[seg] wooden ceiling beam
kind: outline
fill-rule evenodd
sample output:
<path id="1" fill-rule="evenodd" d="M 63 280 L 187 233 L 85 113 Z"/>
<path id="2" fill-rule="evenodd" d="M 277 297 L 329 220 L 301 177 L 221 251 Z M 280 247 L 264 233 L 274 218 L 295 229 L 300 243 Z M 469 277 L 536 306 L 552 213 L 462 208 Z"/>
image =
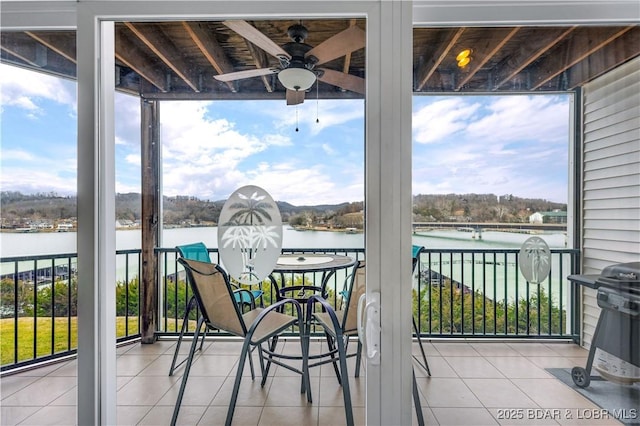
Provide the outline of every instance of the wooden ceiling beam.
<path id="1" fill-rule="evenodd" d="M 165 76 L 149 59 L 146 54 L 130 42 L 122 29 L 116 30 L 115 37 L 115 58 L 132 69 L 144 79 L 161 91 L 165 92 L 169 91 Z"/>
<path id="2" fill-rule="evenodd" d="M 625 62 L 640 55 L 640 25 L 630 26 L 524 27 L 507 44 L 503 37 L 514 27 L 476 28 L 420 28 L 414 30 L 414 92 L 419 93 L 446 93 L 477 92 L 503 93 L 529 91 L 570 90 L 579 87 Z M 174 22 L 170 24 L 139 22 L 133 26 L 144 32 L 148 42 L 154 41 L 150 33 L 155 33 L 158 42 L 151 43 L 158 49 L 154 52 L 124 24 L 116 24 L 116 63 L 131 70 L 122 72 L 117 90 L 132 93 L 153 94 L 159 98 L 173 94 L 184 100 L 195 94 L 194 87 L 206 93 L 203 98 L 223 99 L 219 92 L 229 93 L 228 99 L 284 99 L 284 94 L 274 76 L 255 74 L 256 77 L 222 83 L 210 77 L 233 72 L 233 63 L 240 69 L 253 69 L 253 60 L 261 67 L 274 63 L 274 59 L 257 45 L 252 44 L 254 51 L 248 52 L 243 38 L 219 23 L 203 22 Z M 76 78 L 75 31 L 1 31 L 0 56 L 2 62 L 44 73 L 69 78 Z M 328 64 L 328 74 L 337 73 L 343 78 L 351 71 L 363 74 L 363 55 L 355 52 Z M 453 51 L 467 42 L 474 49 L 473 60 L 462 73 L 455 65 Z M 320 78 L 320 97 L 351 99 L 362 95 L 340 90 L 333 84 Z M 273 40 L 268 44 L 282 43 L 282 28 L 276 25 L 263 25 L 262 35 Z M 330 36 L 354 25 L 354 21 L 349 19 L 333 25 L 323 36 Z M 157 54 L 157 50 L 188 78 L 184 81 Z M 481 67 L 477 64 L 490 57 L 489 52 L 502 49 Z M 232 93 L 233 89 L 244 92 L 240 95 Z M 469 66 L 475 75 L 468 75 Z"/>
<path id="3" fill-rule="evenodd" d="M 474 60 L 471 61 L 470 68 L 464 75 L 464 76 L 457 84 L 454 90 L 457 92 L 475 76 L 477 72 L 481 70 L 484 65 L 495 56 L 520 29 L 520 27 L 514 27 L 501 39 L 491 40 L 487 40 L 485 48 L 478 51 L 474 51 Z M 484 53 L 487 47 L 491 49 L 486 53 Z M 480 56 L 479 60 L 477 56 Z"/>
<path id="4" fill-rule="evenodd" d="M 585 27 L 575 31 L 568 41 L 555 49 L 549 55 L 545 56 L 535 68 L 535 73 L 538 77 L 538 80 L 533 82 L 531 90 L 536 90 L 557 76 L 604 47 L 633 28 L 631 25 L 627 27 Z"/>
<path id="5" fill-rule="evenodd" d="M 506 61 L 498 68 L 498 72 L 495 79 L 498 82 L 493 86 L 492 91 L 496 91 L 519 74 L 528 66 L 542 56 L 549 50 L 566 38 L 576 27 L 558 29 L 550 28 L 544 32 L 544 37 L 537 37 L 528 39 L 526 44 L 521 45 L 520 50 Z"/>
<path id="6" fill-rule="evenodd" d="M 41 68 L 47 65 L 47 54 L 46 47 L 34 41 L 26 43 L 22 42 L 14 42 L 8 33 L 3 33 L 1 38 L 0 49 L 4 51 L 30 66 L 37 68 Z"/>
<path id="7" fill-rule="evenodd" d="M 418 78 L 415 87 L 415 91 L 422 91 L 429 80 L 437 71 L 444 60 L 450 53 L 464 32 L 466 28 L 459 28 L 452 35 L 446 43 L 439 43 L 439 48 L 431 58 L 423 64 L 417 72 Z"/>
<path id="8" fill-rule="evenodd" d="M 142 91 L 141 96 L 146 99 L 173 100 L 282 100 L 284 103 L 286 95 L 285 92 L 256 92 L 240 91 L 236 93 L 232 93 L 228 91 L 216 91 L 213 89 L 210 91 L 203 91 L 198 93 L 172 92 L 163 93 L 152 91 Z M 318 94 L 318 99 L 364 99 L 363 95 L 351 91 L 331 90 L 320 90 Z"/>
<path id="9" fill-rule="evenodd" d="M 223 74 L 235 71 L 231 63 L 223 49 L 212 34 L 198 22 L 188 22 L 184 21 L 182 24 L 186 31 L 208 61 L 215 70 L 217 74 Z M 226 82 L 227 87 L 233 92 L 237 90 L 232 82 Z"/>
<path id="10" fill-rule="evenodd" d="M 637 56 L 640 56 L 640 27 L 635 27 L 612 41 L 607 47 L 607 49 L 601 49 L 576 64 L 569 70 L 568 83 L 567 89 L 572 90 L 585 84 L 597 77 Z"/>
<path id="11" fill-rule="evenodd" d="M 13 46 L 9 47 L 3 44 L 4 45 L 0 45 L 0 50 L 7 52 L 8 54 L 33 67 L 37 68 L 41 68 L 44 64 L 41 62 L 36 62 L 35 55 L 33 51 L 35 48 L 31 51 L 23 46 Z"/>
<path id="12" fill-rule="evenodd" d="M 77 64 L 75 46 L 74 44 L 73 48 L 66 46 L 54 37 L 45 35 L 37 34 L 33 32 L 29 31 L 25 31 L 25 35 L 26 34 L 52 51 L 58 54 L 68 60 L 74 64 Z"/>
<path id="13" fill-rule="evenodd" d="M 192 72 L 189 66 L 175 49 L 171 48 L 173 45 L 169 39 L 160 35 L 159 31 L 150 31 L 144 27 L 135 25 L 129 21 L 123 24 L 131 31 L 164 63 L 195 92 L 200 91 L 196 78 L 192 76 Z"/>

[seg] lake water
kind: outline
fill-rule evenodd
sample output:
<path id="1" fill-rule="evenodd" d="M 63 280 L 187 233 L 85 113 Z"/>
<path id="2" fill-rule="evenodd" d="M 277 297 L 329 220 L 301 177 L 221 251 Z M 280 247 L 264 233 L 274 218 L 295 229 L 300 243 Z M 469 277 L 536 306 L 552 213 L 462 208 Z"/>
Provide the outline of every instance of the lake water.
<path id="1" fill-rule="evenodd" d="M 519 248 L 525 240 L 532 235 L 527 234 L 487 231 L 483 232 L 481 239 L 473 238 L 474 233 L 451 230 L 439 230 L 420 233 L 413 236 L 413 243 L 433 249 L 448 249 L 452 248 L 467 249 Z M 75 253 L 77 249 L 76 232 L 66 232 L 64 233 L 0 233 L 0 257 L 6 257 L 70 253 Z M 364 248 L 364 233 L 349 234 L 341 232 L 313 231 L 297 231 L 286 225 L 283 229 L 283 248 Z M 200 241 L 212 248 L 217 248 L 217 227 L 203 227 L 201 228 L 184 228 L 168 229 L 163 232 L 161 247 L 171 248 L 177 245 Z M 116 235 L 116 250 L 137 249 L 141 247 L 141 230 L 117 230 Z M 544 239 L 551 248 L 566 248 L 566 237 L 564 233 L 535 234 Z"/>
<path id="2" fill-rule="evenodd" d="M 489 288 L 484 291 L 486 296 L 501 299 L 507 294 L 512 297 L 517 273 L 519 286 L 523 286 L 526 281 L 518 271 L 514 255 L 510 255 L 506 262 L 504 257 L 499 256 L 495 262 L 492 256 L 488 256 L 486 265 L 477 265 L 478 260 L 474 261 L 458 254 L 432 255 L 430 268 L 469 287 L 477 283 L 482 283 L 485 276 L 495 278 L 495 283 L 509 283 L 495 289 Z M 530 234 L 489 231 L 482 232 L 482 239 L 474 238 L 475 233 L 452 230 L 435 230 L 413 235 L 413 243 L 431 249 L 519 249 Z M 76 252 L 76 232 L 66 233 L 0 233 L 0 241 L 1 257 L 44 255 Z M 291 249 L 336 248 L 358 249 L 364 247 L 364 233 L 351 234 L 325 231 L 297 231 L 285 224 L 283 231 L 283 248 Z M 178 245 L 201 241 L 211 248 L 217 248 L 217 228 L 213 227 L 168 229 L 164 231 L 161 247 L 172 248 Z M 118 230 L 116 234 L 116 246 L 117 250 L 140 249 L 141 230 Z M 120 256 L 116 260 L 116 279 L 121 281 L 130 279 L 137 275 L 137 267 L 129 264 L 129 277 L 125 277 L 127 268 L 125 258 Z M 565 233 L 551 233 L 535 234 L 547 242 L 550 248 L 566 248 L 566 238 Z M 566 281 L 563 277 L 560 287 L 556 277 L 554 287 L 549 291 L 554 297 L 558 297 L 560 288 L 563 286 L 564 304 L 568 293 Z M 0 266 L 0 274 L 13 273 L 13 263 L 5 263 Z M 552 256 L 552 270 L 559 271 L 558 256 Z M 20 262 L 19 269 L 27 270 L 33 267 L 31 262 Z M 562 271 L 569 271 L 569 256 L 565 257 L 562 267 Z M 165 265 L 168 273 L 172 273 L 173 265 Z M 428 260 L 425 255 L 422 259 L 423 268 Z"/>

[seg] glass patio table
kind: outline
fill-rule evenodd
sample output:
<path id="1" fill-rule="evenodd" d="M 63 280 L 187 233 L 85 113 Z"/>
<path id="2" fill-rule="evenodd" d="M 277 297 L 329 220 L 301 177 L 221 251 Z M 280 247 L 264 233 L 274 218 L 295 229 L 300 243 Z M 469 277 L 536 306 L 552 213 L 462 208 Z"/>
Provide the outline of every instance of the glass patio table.
<path id="1" fill-rule="evenodd" d="M 318 295 L 328 299 L 327 282 L 340 270 L 350 268 L 356 264 L 356 259 L 345 255 L 325 254 L 306 254 L 284 254 L 279 257 L 275 266 L 269 277 L 273 286 L 276 290 L 276 296 L 277 300 L 288 298 L 298 301 L 302 306 L 305 323 L 305 338 L 308 339 L 311 325 L 306 323 L 306 304 L 311 296 Z M 293 354 L 283 353 L 278 356 L 284 360 L 302 360 L 302 354 Z M 278 339 L 274 338 L 270 343 L 270 349 L 274 352 Z M 295 283 L 295 275 L 302 275 L 302 280 L 299 284 Z M 291 274 L 291 280 L 287 286 L 285 276 Z M 309 356 L 309 359 L 314 359 L 325 355 L 319 355 Z M 280 283 L 276 280 L 275 275 L 280 275 Z M 311 275 L 311 280 L 305 280 Z M 316 274 L 320 274 L 319 278 Z"/>
<path id="2" fill-rule="evenodd" d="M 350 257 L 345 255 L 325 254 L 286 254 L 280 256 L 270 276 L 272 282 L 278 290 L 278 299 L 289 297 L 297 300 L 302 303 L 307 301 L 310 296 L 315 294 L 327 298 L 326 286 L 330 279 L 339 270 L 349 268 L 356 264 L 356 259 Z M 294 284 L 294 274 L 302 274 L 302 282 L 299 284 Z M 292 274 L 291 285 L 285 285 L 285 274 Z M 281 285 L 277 285 L 274 275 L 279 274 L 281 278 Z M 309 284 L 305 280 L 305 276 L 312 275 L 312 280 Z M 315 280 L 317 272 L 322 274 L 319 280 Z"/>

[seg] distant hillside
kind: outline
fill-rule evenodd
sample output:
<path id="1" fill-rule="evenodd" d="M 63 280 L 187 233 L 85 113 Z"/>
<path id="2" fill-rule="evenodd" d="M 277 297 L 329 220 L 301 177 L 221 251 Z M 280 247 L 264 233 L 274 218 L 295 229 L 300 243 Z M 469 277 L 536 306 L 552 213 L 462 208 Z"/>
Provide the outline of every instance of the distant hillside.
<path id="1" fill-rule="evenodd" d="M 68 219 L 73 220 L 77 215 L 77 198 L 73 196 L 63 197 L 53 193 L 24 194 L 17 192 L 2 191 L 0 195 L 0 215 L 3 227 L 15 227 L 19 225 L 26 225 L 35 221 L 49 220 L 55 222 Z M 226 200 L 213 201 L 201 200 L 192 196 L 180 196 L 170 197 L 164 196 L 163 201 L 164 224 L 183 226 L 197 224 L 213 224 L 217 223 L 221 211 Z M 349 210 L 350 203 L 343 203 L 335 205 L 295 206 L 286 202 L 276 202 L 279 208 L 284 221 L 295 215 L 310 214 L 315 217 Z M 116 195 L 116 220 L 136 223 L 141 218 L 141 193 L 120 193 Z M 361 210 L 361 202 L 357 208 Z"/>
<path id="2" fill-rule="evenodd" d="M 460 194 L 426 195 L 414 195 L 413 219 L 415 222 L 444 221 L 461 221 L 515 223 L 528 222 L 529 216 L 535 212 L 562 211 L 567 211 L 567 204 L 553 202 L 541 199 L 522 198 L 509 194 L 498 196 L 494 194 Z"/>
<path id="3" fill-rule="evenodd" d="M 546 200 L 522 198 L 510 194 L 498 196 L 494 194 L 461 194 L 427 195 L 422 194 L 414 196 L 413 220 L 417 222 L 442 221 L 508 222 L 513 223 L 527 222 L 530 215 L 536 212 L 558 211 L 566 211 L 566 204 L 551 202 Z M 0 215 L 3 227 L 8 228 L 44 220 L 50 221 L 75 220 L 77 201 L 76 197 L 63 197 L 54 193 L 22 194 L 18 192 L 5 191 L 0 193 Z M 284 201 L 277 202 L 284 221 L 297 226 L 355 227 L 362 228 L 364 221 L 363 212 L 364 202 L 347 202 L 334 205 L 324 204 L 312 206 L 296 206 Z M 180 196 L 170 197 L 164 196 L 163 201 L 164 224 L 168 225 L 183 226 L 217 223 L 225 200 L 212 201 L 202 200 L 192 196 Z M 116 220 L 135 223 L 140 220 L 141 210 L 141 195 L 137 193 L 116 194 Z"/>

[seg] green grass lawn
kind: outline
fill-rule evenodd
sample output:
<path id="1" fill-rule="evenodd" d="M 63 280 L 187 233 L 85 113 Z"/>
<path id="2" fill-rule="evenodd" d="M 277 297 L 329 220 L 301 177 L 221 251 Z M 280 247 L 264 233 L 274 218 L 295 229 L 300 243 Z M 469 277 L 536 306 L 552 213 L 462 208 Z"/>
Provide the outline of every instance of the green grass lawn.
<path id="1" fill-rule="evenodd" d="M 65 318 L 56 318 L 55 322 L 50 318 L 39 318 L 34 323 L 34 318 L 30 317 L 18 318 L 17 327 L 17 343 L 15 339 L 15 323 L 13 318 L 5 319 L 0 319 L 0 356 L 1 366 L 66 351 L 77 348 L 77 317 Z M 126 317 L 116 317 L 116 337 L 122 337 L 126 335 L 125 326 Z M 128 317 L 129 334 L 138 334 L 138 317 Z M 36 332 L 38 337 L 37 342 L 33 342 Z M 17 360 L 15 356 L 15 350 L 17 346 Z"/>
<path id="2" fill-rule="evenodd" d="M 50 318 L 38 318 L 34 325 L 34 317 L 20 317 L 17 322 L 17 345 L 15 339 L 15 323 L 13 318 L 0 319 L 0 360 L 2 366 L 71 350 L 77 348 L 77 317 L 65 318 L 55 318 L 55 322 Z M 116 338 L 125 337 L 127 333 L 125 329 L 126 317 L 116 317 Z M 138 317 L 132 316 L 128 320 L 128 335 L 134 335 L 139 333 Z M 167 332 L 179 331 L 182 324 L 182 319 L 177 321 L 171 320 L 167 322 Z M 190 333 L 195 328 L 197 321 L 192 320 L 188 322 Z M 34 347 L 34 336 L 37 332 L 38 339 Z M 14 353 L 17 346 L 17 358 Z"/>

